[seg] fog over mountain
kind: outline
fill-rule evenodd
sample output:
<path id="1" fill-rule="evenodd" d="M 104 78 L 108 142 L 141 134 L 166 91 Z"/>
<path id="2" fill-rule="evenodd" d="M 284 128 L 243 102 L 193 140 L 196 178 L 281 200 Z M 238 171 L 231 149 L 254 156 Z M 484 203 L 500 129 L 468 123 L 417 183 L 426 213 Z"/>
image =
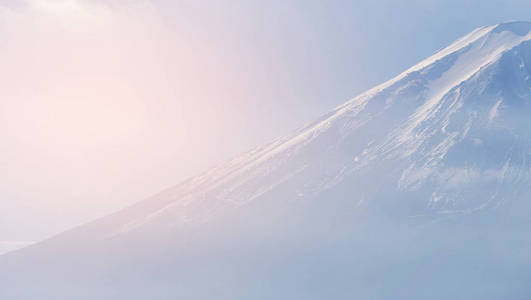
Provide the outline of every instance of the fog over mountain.
<path id="1" fill-rule="evenodd" d="M 0 256 L 0 299 L 459 299 L 528 299 L 531 294 L 531 217 L 531 77 L 531 22 L 509 22 L 477 29 L 392 79 L 354 98 L 291 135 L 248 152 L 226 163 L 126 209 L 23 249 Z"/>

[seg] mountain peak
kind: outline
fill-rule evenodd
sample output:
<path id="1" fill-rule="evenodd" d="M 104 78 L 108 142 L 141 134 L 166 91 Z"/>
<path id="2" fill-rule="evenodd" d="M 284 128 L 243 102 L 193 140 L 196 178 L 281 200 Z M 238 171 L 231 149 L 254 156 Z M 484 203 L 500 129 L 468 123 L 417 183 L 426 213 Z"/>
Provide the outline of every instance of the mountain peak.
<path id="1" fill-rule="evenodd" d="M 501 57 L 502 54 L 512 49 L 522 43 L 531 39 L 531 22 L 515 21 L 509 21 L 495 25 L 479 27 L 445 47 L 439 50 L 434 54 L 411 67 L 392 79 L 371 89 L 350 101 L 346 105 L 359 98 L 369 98 L 376 93 L 388 88 L 407 77 L 416 72 L 427 72 L 431 69 L 440 69 L 444 65 L 449 68 L 444 72 L 436 76 L 441 78 L 441 82 L 445 77 L 447 82 L 445 89 L 440 89 L 437 93 L 441 96 L 448 91 L 454 86 L 465 80 L 477 72 L 482 68 L 494 62 Z"/>
<path id="2" fill-rule="evenodd" d="M 518 35 L 523 36 L 527 34 L 528 34 L 531 29 L 531 22 L 523 21 L 509 21 L 498 24 L 492 29 L 492 31 L 497 33 L 505 31 L 509 31 Z"/>

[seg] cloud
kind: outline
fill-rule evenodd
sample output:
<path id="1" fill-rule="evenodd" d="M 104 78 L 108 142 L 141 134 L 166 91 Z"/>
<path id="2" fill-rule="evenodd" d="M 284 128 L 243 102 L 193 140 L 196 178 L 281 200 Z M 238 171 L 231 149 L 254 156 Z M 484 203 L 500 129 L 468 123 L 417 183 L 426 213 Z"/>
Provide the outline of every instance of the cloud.
<path id="1" fill-rule="evenodd" d="M 111 12 L 107 6 L 100 4 L 88 3 L 84 1 L 74 0 L 28 0 L 28 4 L 27 9 L 34 13 L 60 23 L 66 27 L 74 28 L 95 26 L 96 25 L 101 26 L 108 22 L 111 17 Z"/>
<path id="2" fill-rule="evenodd" d="M 40 29 L 48 30 L 55 26 L 61 26 L 58 29 L 76 32 L 89 32 L 97 30 L 108 30 L 125 21 L 144 22 L 149 19 L 150 23 L 156 21 L 156 7 L 149 1 L 145 0 L 127 1 L 107 1 L 65 0 L 25 0 L 23 1 L 9 2 L 6 4 L 0 4 L 0 14 L 3 25 L 13 30 L 21 30 L 20 26 L 24 26 L 39 25 Z"/>
<path id="3" fill-rule="evenodd" d="M 0 9 L 5 8 L 3 9 L 8 8 L 14 10 L 22 9 L 25 8 L 26 4 L 26 1 L 22 0 L 5 0 L 1 2 L 0 3 Z"/>

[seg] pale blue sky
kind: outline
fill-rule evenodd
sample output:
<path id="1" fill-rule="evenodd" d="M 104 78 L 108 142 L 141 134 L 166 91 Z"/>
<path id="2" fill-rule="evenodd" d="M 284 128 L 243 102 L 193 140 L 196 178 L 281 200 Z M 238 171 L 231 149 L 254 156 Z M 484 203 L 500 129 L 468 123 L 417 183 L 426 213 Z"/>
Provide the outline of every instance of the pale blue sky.
<path id="1" fill-rule="evenodd" d="M 5 0 L 0 2 L 0 62 L 4 68 L 0 90 L 0 125 L 0 136 L 8 146 L 0 150 L 2 170 L 0 188 L 0 241 L 38 240 L 140 200 L 239 153 L 287 134 L 361 92 L 392 77 L 456 39 L 477 27 L 512 20 L 530 20 L 531 1 L 473 1 L 469 0 L 421 1 L 236 1 L 117 0 L 100 2 L 80 0 Z"/>
<path id="2" fill-rule="evenodd" d="M 246 101 L 255 102 L 270 109 L 272 105 L 279 117 L 291 119 L 288 124 L 294 126 L 310 119 L 366 89 L 392 77 L 461 36 L 480 26 L 490 25 L 509 20 L 527 20 L 531 14 L 531 1 L 482 1 L 460 0 L 435 1 L 427 0 L 395 1 L 391 0 L 377 1 L 215 1 L 207 5 L 200 1 L 174 1 L 164 0 L 159 2 L 170 23 L 192 33 L 212 46 L 213 50 L 223 53 L 228 68 L 245 74 L 249 82 L 243 81 L 242 85 L 259 85 Z M 271 94 L 263 92 L 268 89 L 272 89 Z M 230 53 L 239 53 L 235 57 Z"/>

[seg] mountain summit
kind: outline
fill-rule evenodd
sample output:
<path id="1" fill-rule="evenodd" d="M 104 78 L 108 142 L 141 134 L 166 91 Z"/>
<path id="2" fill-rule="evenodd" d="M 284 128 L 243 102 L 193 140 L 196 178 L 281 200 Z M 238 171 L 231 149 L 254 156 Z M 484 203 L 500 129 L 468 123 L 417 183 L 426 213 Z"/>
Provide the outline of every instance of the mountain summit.
<path id="1" fill-rule="evenodd" d="M 356 97 L 293 134 L 256 149 L 122 211 L 64 233 L 41 243 L 0 257 L 0 298 L 5 299 L 513 299 L 527 299 L 531 294 L 528 282 L 531 275 L 531 202 L 531 22 L 509 22 L 477 29 L 392 79 Z"/>

